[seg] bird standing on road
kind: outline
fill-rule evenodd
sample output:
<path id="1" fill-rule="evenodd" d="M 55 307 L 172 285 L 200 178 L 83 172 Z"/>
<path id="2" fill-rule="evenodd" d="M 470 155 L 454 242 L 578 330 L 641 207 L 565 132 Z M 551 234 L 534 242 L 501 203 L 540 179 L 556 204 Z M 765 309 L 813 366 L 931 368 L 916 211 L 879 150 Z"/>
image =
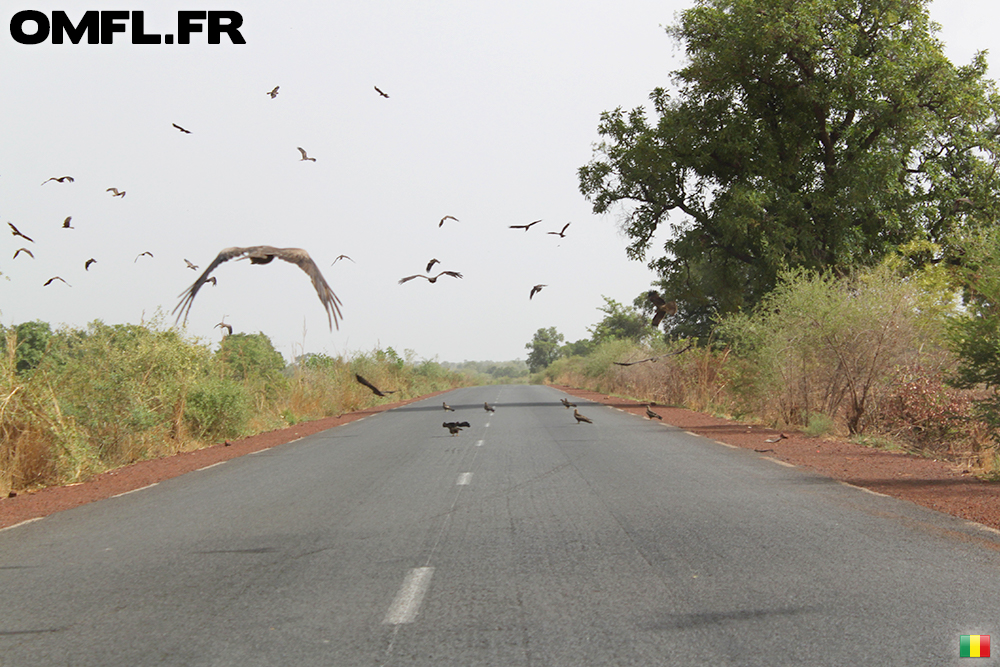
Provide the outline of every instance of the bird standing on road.
<path id="1" fill-rule="evenodd" d="M 221 264 L 234 258 L 249 259 L 252 264 L 267 264 L 276 258 L 297 265 L 309 276 L 327 314 L 331 332 L 335 325 L 339 330 L 340 302 L 328 284 L 313 260 L 305 250 L 300 248 L 280 248 L 262 245 L 249 247 L 231 247 L 222 250 L 208 267 L 192 285 L 180 295 L 182 299 L 173 312 L 178 314 L 176 318 L 186 320 L 194 299 L 200 289 L 209 280 L 209 274 Z"/>
<path id="2" fill-rule="evenodd" d="M 442 406 L 445 411 L 455 411 L 454 409 L 445 402 L 444 403 L 443 401 Z"/>
<path id="3" fill-rule="evenodd" d="M 493 413 L 495 412 L 495 408 L 490 406 L 488 402 L 484 402 L 484 410 L 488 412 Z"/>
<path id="4" fill-rule="evenodd" d="M 573 408 L 577 407 L 575 403 L 572 403 L 568 401 L 564 396 L 561 400 L 562 404 L 568 409 L 568 408 L 573 407 Z"/>
<path id="5" fill-rule="evenodd" d="M 658 419 L 662 421 L 662 416 L 658 414 L 651 409 L 651 406 L 647 406 L 645 410 L 646 415 L 650 420 L 654 419 Z"/>
<path id="6" fill-rule="evenodd" d="M 466 421 L 462 422 L 444 422 L 442 425 L 443 427 L 448 429 L 453 436 L 458 434 L 462 428 L 470 428 L 469 422 Z"/>
<path id="7" fill-rule="evenodd" d="M 578 423 L 585 422 L 591 424 L 593 423 L 591 419 L 579 413 L 578 409 L 574 409 L 574 416 L 577 422 Z"/>

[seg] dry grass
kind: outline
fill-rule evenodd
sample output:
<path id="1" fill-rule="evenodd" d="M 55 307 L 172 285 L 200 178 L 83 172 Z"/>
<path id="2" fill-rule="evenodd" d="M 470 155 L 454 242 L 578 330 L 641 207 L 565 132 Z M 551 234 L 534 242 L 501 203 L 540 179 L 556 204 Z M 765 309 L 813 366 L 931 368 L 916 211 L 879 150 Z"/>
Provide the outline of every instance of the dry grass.
<path id="1" fill-rule="evenodd" d="M 262 349 L 260 337 L 244 339 L 238 368 L 231 366 L 238 355 L 214 353 L 203 343 L 153 322 L 148 324 L 106 326 L 96 322 L 84 330 L 65 329 L 53 335 L 30 368 L 17 369 L 18 360 L 25 358 L 15 331 L 7 331 L 0 363 L 0 493 L 79 481 L 100 472 L 141 460 L 193 449 L 231 437 L 245 436 L 305 420 L 344 413 L 386 401 L 410 398 L 432 391 L 471 384 L 467 376 L 447 371 L 433 362 L 416 364 L 380 350 L 346 359 L 324 357 L 280 371 L 280 366 L 259 370 L 276 359 L 268 341 Z M 389 399 L 377 397 L 354 380 L 357 372 L 384 389 L 398 389 Z"/>

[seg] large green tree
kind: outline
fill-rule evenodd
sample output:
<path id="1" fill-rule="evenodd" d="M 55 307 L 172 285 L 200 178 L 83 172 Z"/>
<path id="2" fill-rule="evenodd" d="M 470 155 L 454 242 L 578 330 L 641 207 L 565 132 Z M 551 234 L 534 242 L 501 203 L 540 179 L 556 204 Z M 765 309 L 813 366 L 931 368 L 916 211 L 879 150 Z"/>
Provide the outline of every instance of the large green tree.
<path id="1" fill-rule="evenodd" d="M 534 373 L 547 367 L 560 356 L 560 346 L 564 340 L 564 336 L 553 327 L 538 329 L 530 342 L 525 345 L 526 349 L 530 350 L 527 361 L 530 372 Z"/>
<path id="2" fill-rule="evenodd" d="M 686 49 L 687 65 L 674 73 L 675 92 L 659 88 L 651 92 L 652 122 L 643 108 L 602 113 L 593 159 L 579 170 L 580 188 L 599 214 L 621 205 L 629 257 L 650 262 L 668 299 L 676 299 L 689 329 L 704 329 L 715 314 L 753 305 L 773 287 L 780 270 L 796 267 L 841 271 L 877 260 L 897 245 L 919 237 L 947 245 L 952 234 L 976 220 L 994 220 L 999 210 L 994 194 L 1000 185 L 997 136 L 1000 96 L 987 74 L 983 53 L 961 68 L 948 61 L 928 15 L 927 0 L 697 0 L 667 32 Z M 670 222 L 662 254 L 647 257 L 659 226 Z"/>

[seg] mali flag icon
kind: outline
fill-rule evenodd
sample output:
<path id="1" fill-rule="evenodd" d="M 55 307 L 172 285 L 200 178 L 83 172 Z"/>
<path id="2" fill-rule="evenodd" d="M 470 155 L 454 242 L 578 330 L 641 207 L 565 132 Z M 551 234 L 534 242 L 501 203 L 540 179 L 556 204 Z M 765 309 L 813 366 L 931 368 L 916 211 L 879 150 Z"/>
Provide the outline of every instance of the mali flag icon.
<path id="1" fill-rule="evenodd" d="M 960 657 L 990 657 L 990 635 L 962 635 L 960 638 Z"/>

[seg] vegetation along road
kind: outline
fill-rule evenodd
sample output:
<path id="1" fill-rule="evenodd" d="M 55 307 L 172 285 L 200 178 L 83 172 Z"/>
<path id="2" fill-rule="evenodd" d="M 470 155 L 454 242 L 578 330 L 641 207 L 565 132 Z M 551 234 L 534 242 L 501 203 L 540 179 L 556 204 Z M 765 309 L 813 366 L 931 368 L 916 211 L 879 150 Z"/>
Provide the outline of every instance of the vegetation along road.
<path id="1" fill-rule="evenodd" d="M 961 520 L 854 488 L 652 421 L 575 398 L 579 411 L 594 423 L 578 423 L 553 387 L 519 385 L 463 388 L 244 457 L 0 532 L 0 657 L 3 665 L 471 665 L 943 665 L 957 661 L 960 634 L 997 634 L 995 592 L 1000 586 L 1000 539 Z M 441 425 L 444 421 L 470 422 L 454 437 Z"/>

